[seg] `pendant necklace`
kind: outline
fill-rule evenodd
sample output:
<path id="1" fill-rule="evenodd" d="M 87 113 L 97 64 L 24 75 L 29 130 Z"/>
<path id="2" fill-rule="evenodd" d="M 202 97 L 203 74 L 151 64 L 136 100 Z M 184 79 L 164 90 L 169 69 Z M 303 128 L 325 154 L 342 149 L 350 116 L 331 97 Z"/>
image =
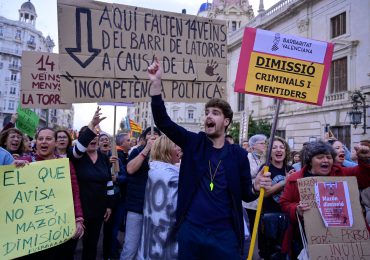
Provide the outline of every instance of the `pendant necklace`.
<path id="1" fill-rule="evenodd" d="M 221 162 L 221 160 L 219 160 L 218 164 L 212 176 L 212 170 L 210 160 L 209 161 L 209 172 L 211 181 L 209 187 L 210 185 L 210 191 L 213 191 L 214 185 L 213 180 L 214 180 L 217 173 L 218 168 Z"/>

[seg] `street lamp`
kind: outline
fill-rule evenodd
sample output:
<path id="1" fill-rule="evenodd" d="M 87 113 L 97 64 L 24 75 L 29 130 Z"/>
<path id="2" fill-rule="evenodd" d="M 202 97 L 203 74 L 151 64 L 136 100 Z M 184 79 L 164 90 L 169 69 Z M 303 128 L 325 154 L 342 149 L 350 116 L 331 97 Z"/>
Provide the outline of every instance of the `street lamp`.
<path id="1" fill-rule="evenodd" d="M 352 103 L 352 111 L 348 112 L 348 113 L 350 117 L 350 122 L 354 127 L 356 129 L 358 125 L 362 123 L 362 116 L 364 121 L 363 125 L 364 133 L 362 134 L 366 134 L 366 110 L 367 106 L 365 101 L 366 97 L 361 91 L 357 90 L 355 91 L 354 91 L 351 97 Z M 363 111 L 359 110 L 362 108 Z"/>

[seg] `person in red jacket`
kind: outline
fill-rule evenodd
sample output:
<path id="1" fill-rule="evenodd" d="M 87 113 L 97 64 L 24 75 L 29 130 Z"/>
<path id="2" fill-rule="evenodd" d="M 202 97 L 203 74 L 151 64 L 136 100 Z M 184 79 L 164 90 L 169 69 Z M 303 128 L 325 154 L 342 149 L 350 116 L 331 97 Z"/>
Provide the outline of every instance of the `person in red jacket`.
<path id="1" fill-rule="evenodd" d="M 72 190 L 74 207 L 76 227 L 76 231 L 73 238 L 65 243 L 58 246 L 23 257 L 20 259 L 73 259 L 74 251 L 75 247 L 77 243 L 77 239 L 82 237 L 84 233 L 84 227 L 83 223 L 84 221 L 80 198 L 79 187 L 75 171 L 75 169 L 70 162 L 70 170 Z M 49 160 L 61 158 L 61 157 L 55 154 L 56 138 L 56 132 L 50 128 L 46 127 L 40 129 L 37 133 L 35 138 L 36 140 L 36 152 L 35 156 L 24 156 L 19 158 L 18 161 L 22 161 L 26 163 L 29 163 L 37 161 Z"/>
<path id="2" fill-rule="evenodd" d="M 283 212 L 289 215 L 291 224 L 288 237 L 286 236 L 283 242 L 283 252 L 287 252 L 292 248 L 291 245 L 292 239 L 298 242 L 301 240 L 298 229 L 296 211 L 300 217 L 303 217 L 303 212 L 309 210 L 310 206 L 306 203 L 301 202 L 298 189 L 297 180 L 304 177 L 323 176 L 356 176 L 360 189 L 362 189 L 370 186 L 370 148 L 362 145 L 355 147 L 359 161 L 359 165 L 354 167 L 347 167 L 345 168 L 334 162 L 334 158 L 336 157 L 336 153 L 332 146 L 322 141 L 307 144 L 307 155 L 304 159 L 305 167 L 299 171 L 291 175 L 286 182 L 283 194 L 280 199 L 280 204 Z M 294 256 L 300 251 L 298 248 L 297 252 L 290 252 Z"/>

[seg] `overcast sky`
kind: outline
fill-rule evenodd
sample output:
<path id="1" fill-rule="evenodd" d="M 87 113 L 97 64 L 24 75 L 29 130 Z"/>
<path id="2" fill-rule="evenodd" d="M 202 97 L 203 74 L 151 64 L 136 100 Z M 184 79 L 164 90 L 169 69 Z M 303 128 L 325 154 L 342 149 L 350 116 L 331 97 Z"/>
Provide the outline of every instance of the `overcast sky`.
<path id="1" fill-rule="evenodd" d="M 186 9 L 188 14 L 196 15 L 199 8 L 202 3 L 207 2 L 207 0 L 117 0 L 113 1 L 103 1 L 105 2 L 125 4 L 154 9 L 181 13 L 181 9 Z M 32 0 L 32 2 L 35 7 L 37 15 L 36 28 L 42 32 L 44 36 L 50 35 L 56 44 L 58 44 L 57 17 L 57 0 Z M 75 106 L 74 128 L 79 129 L 88 123 L 92 116 L 97 106 L 96 104 L 79 104 Z M 12 20 L 16 20 L 20 17 L 18 11 L 23 3 L 28 0 L 0 0 L 0 15 Z M 111 134 L 113 133 L 113 106 L 104 106 L 102 111 L 104 115 L 110 117 L 101 123 L 101 128 L 105 131 Z M 126 114 L 126 109 L 122 107 L 117 107 L 117 130 L 120 121 Z M 249 0 L 249 4 L 251 4 L 256 16 L 260 0 Z M 277 0 L 264 0 L 265 10 L 279 1 Z M 56 46 L 53 51 L 58 53 L 58 47 Z"/>

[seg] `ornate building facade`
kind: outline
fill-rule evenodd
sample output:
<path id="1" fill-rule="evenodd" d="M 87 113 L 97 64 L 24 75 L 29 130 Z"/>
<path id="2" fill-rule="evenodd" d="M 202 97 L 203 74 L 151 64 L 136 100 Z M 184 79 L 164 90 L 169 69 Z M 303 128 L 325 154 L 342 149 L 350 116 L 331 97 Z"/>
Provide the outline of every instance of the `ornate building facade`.
<path id="1" fill-rule="evenodd" d="M 53 41 L 49 36 L 44 37 L 41 31 L 36 30 L 36 24 L 37 14 L 34 6 L 29 0 L 21 5 L 19 12 L 19 19 L 15 21 L 0 16 L 0 122 L 2 126 L 10 120 L 11 114 L 16 113 L 19 101 L 21 80 L 21 62 L 22 50 L 31 51 L 52 52 L 55 45 Z M 73 127 L 73 109 L 69 110 L 55 109 L 34 109 L 36 113 L 40 116 L 40 126 L 56 126 Z"/>
<path id="2" fill-rule="evenodd" d="M 240 139 L 246 138 L 248 134 L 248 121 L 249 115 L 255 120 L 266 120 L 271 122 L 276 108 L 276 101 L 270 98 L 234 93 L 234 85 L 238 64 L 243 33 L 245 26 L 259 28 L 318 40 L 331 42 L 335 44 L 334 53 L 323 105 L 317 106 L 287 101 L 282 101 L 277 129 L 277 133 L 288 141 L 293 150 L 299 150 L 304 142 L 323 138 L 327 129 L 348 146 L 352 147 L 362 139 L 370 139 L 370 112 L 369 107 L 370 101 L 366 101 L 370 94 L 370 45 L 369 36 L 370 28 L 370 1 L 342 0 L 282 0 L 265 10 L 263 0 L 259 0 L 259 7 L 255 15 L 253 10 L 248 0 L 214 0 L 212 4 L 208 3 L 202 5 L 197 15 L 227 20 L 228 26 L 228 69 L 227 96 L 234 112 L 234 122 L 240 122 Z M 202 116 L 204 112 L 204 104 L 176 103 L 167 103 L 167 110 L 173 120 L 186 118 L 189 110 L 195 115 L 197 127 L 189 129 L 195 131 L 201 129 Z M 145 104 L 139 104 L 136 108 L 132 108 L 129 115 L 144 126 L 150 126 L 150 112 Z M 355 127 L 351 122 L 350 112 L 352 111 L 356 102 L 359 106 L 361 122 Z M 359 93 L 366 99 L 361 103 L 359 98 L 355 99 L 351 98 L 354 93 Z M 187 110 L 186 106 L 193 106 Z"/>
<path id="3" fill-rule="evenodd" d="M 369 11 L 370 5 L 369 1 L 341 0 L 282 0 L 267 10 L 261 12 L 246 24 L 246 26 L 258 28 L 320 40 L 334 43 L 334 53 L 323 106 L 317 106 L 285 101 L 282 104 L 277 127 L 278 133 L 288 141 L 293 150 L 299 150 L 304 142 L 323 138 L 328 127 L 336 137 L 350 147 L 364 139 L 369 139 L 370 134 L 369 123 L 369 107 L 364 104 L 359 104 L 362 122 L 355 128 L 351 121 L 350 113 L 353 109 L 354 103 L 360 103 L 358 99 L 354 102 L 352 97 L 354 93 L 360 93 L 362 97 L 370 96 L 370 43 L 369 39 L 370 23 Z M 228 57 L 229 61 L 228 72 L 228 98 L 235 113 L 235 121 L 245 122 L 250 114 L 255 119 L 263 119 L 271 121 L 276 107 L 274 99 L 236 93 L 233 91 L 243 34 L 243 27 L 229 34 L 228 43 Z"/>

